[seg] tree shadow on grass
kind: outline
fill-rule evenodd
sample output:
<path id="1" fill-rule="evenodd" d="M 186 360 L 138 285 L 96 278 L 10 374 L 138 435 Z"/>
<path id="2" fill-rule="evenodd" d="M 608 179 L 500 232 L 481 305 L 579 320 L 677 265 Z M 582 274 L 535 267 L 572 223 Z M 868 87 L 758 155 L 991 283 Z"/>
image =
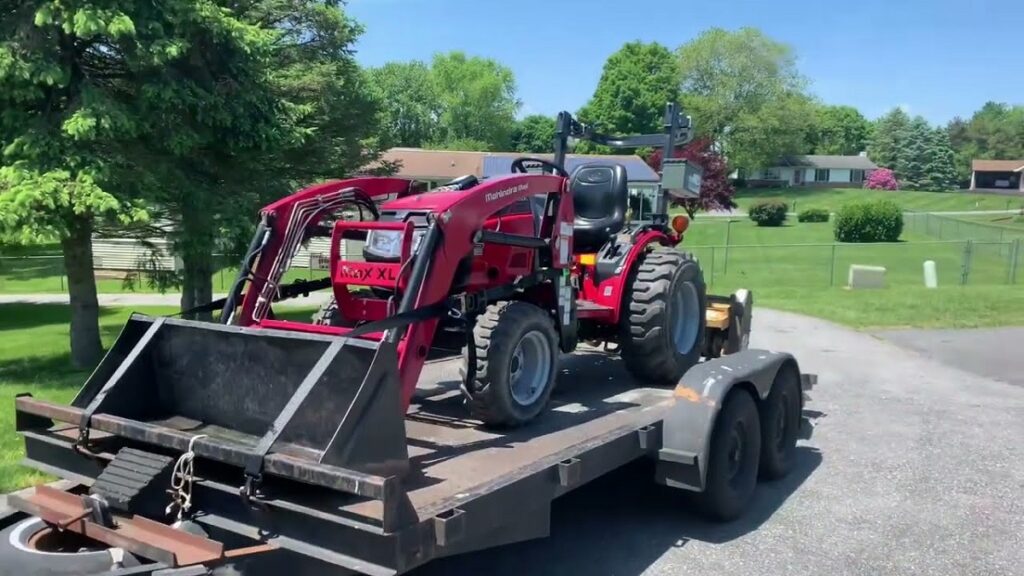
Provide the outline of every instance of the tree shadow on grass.
<path id="1" fill-rule="evenodd" d="M 71 314 L 70 307 L 66 304 L 8 303 L 10 304 L 0 304 L 0 331 L 15 330 L 21 330 L 50 325 L 66 325 L 70 324 Z M 121 314 L 119 309 L 101 307 L 99 311 L 100 319 Z M 101 330 L 105 335 L 111 328 L 101 325 Z M 113 329 L 114 335 L 121 329 L 118 325 Z"/>

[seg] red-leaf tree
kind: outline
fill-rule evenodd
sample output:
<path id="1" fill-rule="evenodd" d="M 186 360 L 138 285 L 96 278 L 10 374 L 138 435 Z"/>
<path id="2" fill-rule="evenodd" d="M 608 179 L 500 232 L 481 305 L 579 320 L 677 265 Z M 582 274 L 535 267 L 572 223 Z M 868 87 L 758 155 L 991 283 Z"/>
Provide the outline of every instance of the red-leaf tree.
<path id="1" fill-rule="evenodd" d="M 728 168 L 725 159 L 713 150 L 710 139 L 695 139 L 685 146 L 674 151 L 673 157 L 684 159 L 703 168 L 702 182 L 699 197 L 691 200 L 676 201 L 672 204 L 683 207 L 691 218 L 700 210 L 731 210 L 737 206 L 732 200 L 735 190 L 728 178 Z M 663 151 L 658 148 L 645 160 L 654 170 L 661 170 Z"/>

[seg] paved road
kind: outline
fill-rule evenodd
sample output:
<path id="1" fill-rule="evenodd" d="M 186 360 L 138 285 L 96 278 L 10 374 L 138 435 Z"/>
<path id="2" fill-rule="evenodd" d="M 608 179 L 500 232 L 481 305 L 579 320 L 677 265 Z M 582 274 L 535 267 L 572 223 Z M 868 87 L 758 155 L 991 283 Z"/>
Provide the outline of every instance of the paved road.
<path id="1" fill-rule="evenodd" d="M 1024 387 L 1024 357 L 1021 347 L 1024 342 L 1024 327 L 1008 327 L 1004 328 L 961 330 L 898 330 L 880 331 L 876 335 L 902 347 L 944 364 L 961 368 L 982 376 Z"/>
<path id="2" fill-rule="evenodd" d="M 793 351 L 804 370 L 820 375 L 806 412 L 814 430 L 800 443 L 798 468 L 788 480 L 759 486 L 755 505 L 744 519 L 728 525 L 707 524 L 688 512 L 684 494 L 655 486 L 644 466 L 631 466 L 576 491 L 555 503 L 550 538 L 438 561 L 414 573 L 418 576 L 483 573 L 488 576 L 589 574 L 622 576 L 657 575 L 747 574 L 788 576 L 795 574 L 864 575 L 911 574 L 1009 576 L 1024 573 L 1024 388 L 954 368 L 901 348 L 869 334 L 859 333 L 819 320 L 765 309 L 755 314 L 754 347 Z M 294 576 L 302 572 L 285 560 L 286 570 Z M 588 378 L 585 365 L 577 378 Z"/>
<path id="3" fill-rule="evenodd" d="M 685 501 L 674 492 L 653 488 L 642 467 L 629 468 L 581 489 L 555 504 L 551 538 L 441 561 L 417 572 L 417 576 L 456 574 L 518 575 L 603 574 L 620 576 L 726 574 L 788 575 L 795 574 L 851 574 L 1024 575 L 1024 389 L 948 367 L 867 335 L 803 316 L 764 310 L 756 315 L 753 346 L 793 351 L 805 371 L 819 373 L 819 383 L 806 410 L 814 426 L 812 437 L 801 442 L 800 464 L 795 474 L 783 482 L 759 487 L 756 506 L 744 520 L 725 526 L 706 524 L 687 512 Z"/>

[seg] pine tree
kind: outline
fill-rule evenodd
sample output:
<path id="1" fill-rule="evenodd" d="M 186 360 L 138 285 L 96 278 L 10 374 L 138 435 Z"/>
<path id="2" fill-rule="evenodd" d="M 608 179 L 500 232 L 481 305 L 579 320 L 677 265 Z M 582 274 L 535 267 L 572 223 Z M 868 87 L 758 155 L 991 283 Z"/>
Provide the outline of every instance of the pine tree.
<path id="1" fill-rule="evenodd" d="M 906 134 L 906 140 L 897 153 L 897 177 L 901 182 L 903 188 L 910 190 L 921 190 L 928 187 L 928 170 L 930 159 L 931 129 L 926 120 L 919 116 L 912 120 Z"/>
<path id="2" fill-rule="evenodd" d="M 879 166 L 892 169 L 897 174 L 897 178 L 901 178 L 901 151 L 905 151 L 909 129 L 911 121 L 908 115 L 900 108 L 895 108 L 876 121 L 872 137 L 868 149 L 870 158 Z"/>
<path id="3" fill-rule="evenodd" d="M 956 159 L 951 144 L 949 134 L 946 129 L 939 127 L 931 131 L 929 139 L 926 188 L 930 190 L 941 191 L 954 189 L 957 181 Z"/>

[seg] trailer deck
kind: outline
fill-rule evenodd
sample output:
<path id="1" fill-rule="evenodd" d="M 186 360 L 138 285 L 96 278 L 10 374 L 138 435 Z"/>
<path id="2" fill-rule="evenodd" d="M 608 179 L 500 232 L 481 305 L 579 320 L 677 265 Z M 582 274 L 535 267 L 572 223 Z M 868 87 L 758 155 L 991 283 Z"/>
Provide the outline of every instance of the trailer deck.
<path id="1" fill-rule="evenodd" d="M 504 431 L 487 430 L 464 414 L 454 360 L 430 362 L 405 421 L 411 472 L 401 480 L 366 475 L 363 486 L 348 486 L 345 494 L 319 486 L 338 480 L 328 475 L 302 485 L 292 482 L 269 486 L 263 506 L 278 511 L 273 528 L 263 524 L 265 517 L 244 512 L 237 494 L 240 477 L 232 484 L 223 462 L 241 464 L 240 455 L 252 451 L 260 437 L 180 417 L 157 418 L 141 423 L 100 414 L 93 415 L 94 440 L 133 438 L 133 444 L 151 450 L 159 445 L 183 450 L 189 439 L 202 433 L 208 437 L 196 443 L 197 456 L 217 454 L 219 462 L 197 458 L 195 497 L 201 523 L 252 537 L 270 531 L 269 543 L 371 574 L 398 574 L 433 558 L 544 536 L 549 532 L 550 501 L 588 481 L 644 455 L 653 455 L 660 447 L 661 423 L 672 403 L 672 389 L 635 387 L 619 360 L 597 350 L 585 350 L 563 357 L 559 385 L 550 410 L 526 427 Z M 57 424 L 45 430 L 21 428 L 26 440 L 29 464 L 89 485 L 103 467 L 77 457 L 70 449 L 78 428 L 69 424 Z M 317 464 L 318 451 L 292 443 L 277 443 L 266 461 L 269 476 L 300 466 L 309 471 L 329 471 L 333 467 Z M 53 405 L 22 396 L 17 402 L 19 412 L 70 423 L 80 416 L 81 409 Z M 114 459 L 114 450 L 98 454 L 99 461 Z"/>

